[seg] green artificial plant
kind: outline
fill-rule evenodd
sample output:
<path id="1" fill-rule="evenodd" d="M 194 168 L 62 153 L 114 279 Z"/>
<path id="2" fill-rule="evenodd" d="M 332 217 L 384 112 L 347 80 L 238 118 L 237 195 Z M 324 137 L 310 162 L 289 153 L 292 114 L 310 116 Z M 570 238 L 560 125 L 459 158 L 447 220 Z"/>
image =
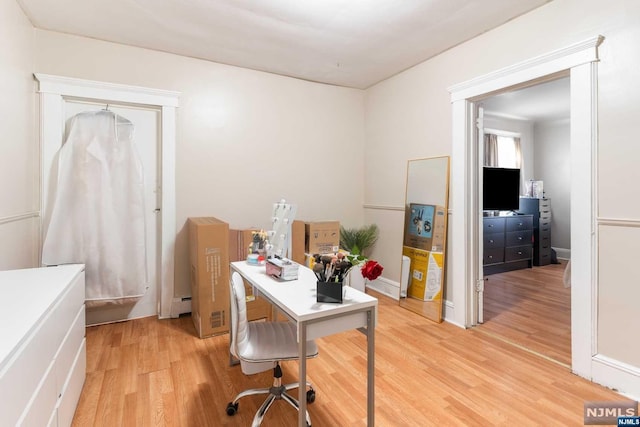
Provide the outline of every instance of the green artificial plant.
<path id="1" fill-rule="evenodd" d="M 358 228 L 346 228 L 342 226 L 340 228 L 340 248 L 350 253 L 347 257 L 353 265 L 360 264 L 368 260 L 367 259 L 366 255 L 368 251 L 374 244 L 377 240 L 379 232 L 378 226 L 374 223 L 369 225 L 365 225 Z"/>

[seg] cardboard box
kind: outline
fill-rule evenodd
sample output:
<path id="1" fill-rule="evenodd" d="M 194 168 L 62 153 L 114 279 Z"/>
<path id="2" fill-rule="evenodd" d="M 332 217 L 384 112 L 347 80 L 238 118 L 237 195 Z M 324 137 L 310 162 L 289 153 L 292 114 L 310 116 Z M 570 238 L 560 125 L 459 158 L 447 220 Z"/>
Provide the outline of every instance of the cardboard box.
<path id="1" fill-rule="evenodd" d="M 443 206 L 419 204 L 415 203 L 411 203 L 406 209 L 405 218 L 405 234 L 403 245 L 409 247 L 428 251 L 443 252 L 445 239 L 446 219 L 446 213 Z"/>
<path id="2" fill-rule="evenodd" d="M 305 252 L 311 254 L 324 254 L 335 253 L 339 250 L 340 238 L 340 225 L 339 221 L 326 221 L 322 222 L 305 222 Z"/>
<path id="3" fill-rule="evenodd" d="M 249 246 L 252 242 L 253 238 L 252 232 L 260 229 L 245 229 L 241 230 L 235 229 L 229 229 L 229 261 L 232 262 L 246 260 L 248 252 Z M 247 306 L 247 317 L 249 321 L 263 319 L 271 319 L 272 307 L 265 299 L 255 296 L 253 292 L 253 288 L 245 280 L 245 290 Z"/>
<path id="4" fill-rule="evenodd" d="M 242 260 L 246 260 L 250 246 L 253 239 L 252 231 L 259 231 L 259 229 L 255 229 L 229 229 L 229 258 L 230 262 L 233 262 Z"/>
<path id="5" fill-rule="evenodd" d="M 202 338 L 228 332 L 230 319 L 229 314 L 230 303 L 229 280 L 229 228 L 227 223 L 212 217 L 188 218 L 191 273 L 192 317 L 198 336 Z"/>
<path id="6" fill-rule="evenodd" d="M 305 263 L 305 223 L 302 221 L 294 220 L 292 224 L 292 246 L 291 250 L 290 259 L 299 264 L 304 265 Z"/>
<path id="7" fill-rule="evenodd" d="M 434 252 L 403 246 L 403 255 L 409 257 L 410 261 L 409 281 L 407 293 L 409 297 L 415 298 L 424 301 L 440 301 L 442 298 L 443 256 L 443 252 Z"/>

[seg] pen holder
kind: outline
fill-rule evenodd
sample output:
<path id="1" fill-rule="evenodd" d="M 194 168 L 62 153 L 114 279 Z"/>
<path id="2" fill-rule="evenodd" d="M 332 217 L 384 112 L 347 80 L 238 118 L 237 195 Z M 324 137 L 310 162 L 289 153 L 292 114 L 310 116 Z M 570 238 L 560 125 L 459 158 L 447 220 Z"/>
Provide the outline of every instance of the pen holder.
<path id="1" fill-rule="evenodd" d="M 329 282 L 317 281 L 317 302 L 330 303 L 343 303 L 343 282 Z"/>

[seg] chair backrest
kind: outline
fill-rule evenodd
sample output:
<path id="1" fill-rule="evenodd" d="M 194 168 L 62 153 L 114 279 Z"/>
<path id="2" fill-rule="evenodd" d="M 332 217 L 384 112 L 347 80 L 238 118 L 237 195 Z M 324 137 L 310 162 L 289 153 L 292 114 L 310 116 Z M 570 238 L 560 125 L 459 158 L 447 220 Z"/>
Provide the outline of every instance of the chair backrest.
<path id="1" fill-rule="evenodd" d="M 240 274 L 236 272 L 233 272 L 230 279 L 231 311 L 231 332 L 230 336 L 231 342 L 230 348 L 231 352 L 236 358 L 240 359 L 241 368 L 243 373 L 250 375 L 268 370 L 273 368 L 275 362 L 256 362 L 242 357 L 244 350 L 252 348 L 251 338 L 249 332 L 249 325 L 247 316 L 246 297 L 244 282 Z"/>
<path id="2" fill-rule="evenodd" d="M 238 358 L 240 346 L 247 342 L 248 338 L 246 299 L 244 281 L 238 272 L 233 272 L 230 281 L 231 311 L 231 353 Z"/>

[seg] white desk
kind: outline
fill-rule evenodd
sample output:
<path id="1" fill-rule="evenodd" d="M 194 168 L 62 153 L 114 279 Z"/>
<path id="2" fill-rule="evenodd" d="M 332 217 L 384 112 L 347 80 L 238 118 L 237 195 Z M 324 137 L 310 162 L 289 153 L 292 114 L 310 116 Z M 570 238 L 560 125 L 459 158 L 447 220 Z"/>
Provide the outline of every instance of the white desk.
<path id="1" fill-rule="evenodd" d="M 254 288 L 257 292 L 275 306 L 297 325 L 297 334 L 300 358 L 299 367 L 299 381 L 301 385 L 299 389 L 299 426 L 306 426 L 305 414 L 306 408 L 306 357 L 306 341 L 352 329 L 359 329 L 367 335 L 367 426 L 374 427 L 374 331 L 377 315 L 377 299 L 353 288 L 346 287 L 346 293 L 341 304 L 323 303 L 316 302 L 316 277 L 310 269 L 300 266 L 299 279 L 292 281 L 280 281 L 266 275 L 264 266 L 252 266 L 243 261 L 231 262 L 231 270 L 240 273 Z"/>

